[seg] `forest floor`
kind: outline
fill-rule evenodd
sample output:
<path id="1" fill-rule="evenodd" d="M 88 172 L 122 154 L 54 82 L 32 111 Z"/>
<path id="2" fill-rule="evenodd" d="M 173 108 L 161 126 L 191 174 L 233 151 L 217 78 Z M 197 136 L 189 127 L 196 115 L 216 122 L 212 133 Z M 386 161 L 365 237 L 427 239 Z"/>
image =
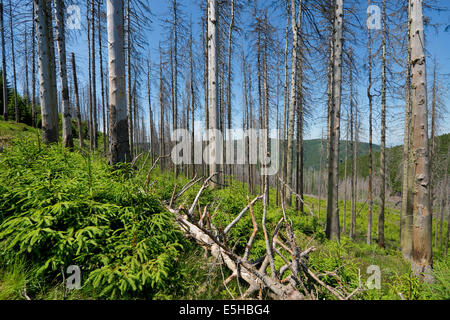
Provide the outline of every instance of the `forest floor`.
<path id="1" fill-rule="evenodd" d="M 149 186 L 145 182 L 151 163 L 142 156 L 136 164 L 136 169 L 111 170 L 101 152 L 91 155 L 76 148 L 75 153 L 64 150 L 60 145 L 47 147 L 40 143 L 38 131 L 25 125 L 0 120 L 0 299 L 229 299 L 239 297 L 243 285 L 234 280 L 225 287 L 223 281 L 231 274 L 198 245 L 184 236 L 174 222 L 173 216 L 161 205 L 161 201 L 170 199 L 175 185 L 181 186 L 189 180 L 181 175 L 176 178 L 170 173 L 160 172 L 158 167 L 151 173 Z M 373 244 L 366 245 L 368 207 L 366 203 L 357 203 L 356 239 L 348 238 L 351 204 L 347 200 L 344 219 L 344 201 L 340 201 L 340 222 L 342 232 L 340 244 L 327 240 L 324 233 L 326 199 L 319 201 L 316 196 L 305 196 L 305 213 L 298 213 L 293 207 L 287 210 L 300 248 L 304 249 L 313 245 L 318 249 L 309 255 L 309 266 L 327 285 L 337 285 L 336 279 L 327 272 L 337 273 L 342 285 L 349 293 L 362 283 L 362 289 L 352 298 L 359 299 L 450 299 L 450 257 L 444 257 L 442 247 L 434 248 L 434 269 L 435 283 L 431 285 L 422 284 L 412 276 L 409 264 L 402 258 L 399 248 L 399 211 L 388 204 L 385 215 L 385 248 L 379 248 L 376 243 L 377 217 L 378 207 L 376 202 L 373 209 Z M 201 208 L 215 201 L 217 211 L 213 222 L 219 227 L 226 226 L 247 203 L 247 188 L 237 181 L 222 190 L 207 190 L 199 203 Z M 237 251 L 244 249 L 246 241 L 252 230 L 251 218 L 246 215 L 228 235 L 227 243 Z M 64 284 L 69 275 L 64 268 L 70 265 L 78 265 L 81 270 L 81 289 L 68 291 Z M 276 190 L 271 189 L 267 220 L 268 228 L 272 231 L 283 211 L 275 204 Z M 258 235 L 249 258 L 257 260 L 264 252 L 264 238 Z M 372 282 L 374 270 L 380 270 L 380 285 L 370 289 L 366 284 Z M 189 202 L 198 190 L 199 186 L 184 194 L 181 202 Z M 319 299 L 336 299 L 327 292 L 319 290 Z M 261 204 L 255 204 L 255 216 L 260 220 L 262 209 Z M 446 220 L 442 229 L 448 229 Z"/>

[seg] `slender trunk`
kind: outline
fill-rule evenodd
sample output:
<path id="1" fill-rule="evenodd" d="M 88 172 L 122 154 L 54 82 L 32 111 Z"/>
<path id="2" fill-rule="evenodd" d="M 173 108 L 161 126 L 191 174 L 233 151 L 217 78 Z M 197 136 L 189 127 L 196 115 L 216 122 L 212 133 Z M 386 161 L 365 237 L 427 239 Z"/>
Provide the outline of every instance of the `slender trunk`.
<path id="1" fill-rule="evenodd" d="M 408 24 L 407 47 L 406 81 L 405 87 L 405 108 L 404 131 L 403 162 L 402 185 L 402 202 L 400 222 L 400 237 L 402 252 L 402 254 L 405 260 L 411 260 L 412 256 L 412 226 L 413 222 L 412 207 L 412 168 L 409 164 L 411 155 L 412 113 L 411 80 L 411 28 L 410 9 L 408 5 Z"/>
<path id="2" fill-rule="evenodd" d="M 29 57 L 28 50 L 28 36 L 27 32 L 28 28 L 27 24 L 25 24 L 24 33 L 24 48 L 25 50 L 24 55 L 25 75 L 25 84 L 24 93 L 25 103 L 28 107 L 29 99 L 29 76 L 28 61 Z"/>
<path id="3" fill-rule="evenodd" d="M 346 225 L 347 205 L 347 177 L 348 157 L 348 143 L 349 123 L 349 116 L 347 111 L 347 118 L 346 133 L 345 152 L 345 156 L 344 165 L 345 163 L 344 170 L 344 180 L 343 178 L 344 184 L 344 199 L 343 216 L 343 220 L 342 233 L 346 233 Z M 350 99 L 352 99 L 352 93 L 350 93 Z M 351 90 L 352 92 L 352 88 L 351 86 Z"/>
<path id="4" fill-rule="evenodd" d="M 10 28 L 11 50 L 12 57 L 13 79 L 14 97 L 15 117 L 15 121 L 18 122 L 20 121 L 20 112 L 18 103 L 17 98 L 17 81 L 16 74 L 15 53 L 15 47 L 13 23 L 12 1 L 11 0 L 9 1 L 10 13 Z"/>
<path id="5" fill-rule="evenodd" d="M 2 68 L 3 96 L 3 112 L 4 120 L 7 121 L 8 119 L 8 97 L 7 80 L 6 57 L 5 41 L 4 34 L 4 20 L 3 1 L 1 1 L 0 4 L 0 29 L 1 35 L 2 57 Z M 35 11 L 34 6 L 34 0 L 33 3 L 33 16 Z M 35 16 L 34 19 L 36 19 Z M 33 25 L 34 27 L 34 22 Z"/>
<path id="6" fill-rule="evenodd" d="M 285 40 L 284 63 L 284 105 L 283 128 L 283 135 L 282 142 L 283 140 L 282 149 L 282 166 L 283 170 L 282 174 L 284 181 L 287 181 L 287 162 L 286 137 L 287 131 L 286 133 L 287 119 L 289 110 L 288 89 L 288 47 L 290 19 L 290 10 L 289 1 L 291 0 L 286 0 L 286 19 Z M 287 188 L 283 185 L 283 194 L 287 195 Z M 286 201 L 283 198 L 282 201 Z"/>
<path id="7" fill-rule="evenodd" d="M 437 65 L 435 59 L 434 66 L 433 75 L 432 98 L 432 104 L 431 127 L 431 141 L 429 145 L 430 149 L 429 153 L 430 157 L 429 161 L 430 169 L 430 211 L 435 221 L 435 244 L 434 246 L 437 250 L 438 236 L 438 218 L 436 214 L 435 216 L 433 212 L 434 194 L 434 190 L 433 186 L 434 182 L 433 176 L 434 170 L 434 166 L 435 148 L 436 150 L 435 141 L 436 119 L 436 95 L 437 91 L 436 80 L 436 71 Z"/>
<path id="8" fill-rule="evenodd" d="M 159 155 L 164 157 L 165 153 L 164 132 L 164 99 L 164 93 L 162 69 L 162 54 L 161 47 L 159 47 L 160 60 L 159 81 L 160 79 L 159 90 L 160 114 L 160 121 L 159 125 L 160 133 L 160 150 Z M 166 161 L 162 160 L 160 165 L 161 169 L 161 171 L 164 171 L 165 167 L 165 162 Z"/>
<path id="9" fill-rule="evenodd" d="M 75 98 L 76 116 L 77 120 L 77 124 L 79 135 L 79 142 L 80 148 L 84 148 L 84 144 L 82 127 L 80 109 L 79 92 L 78 88 L 78 84 L 76 68 L 75 54 L 72 51 L 72 69 L 74 86 Z"/>
<path id="10" fill-rule="evenodd" d="M 323 157 L 323 137 L 324 139 L 323 132 L 323 128 L 322 131 L 320 145 L 320 156 L 319 175 L 319 180 L 318 178 L 319 183 L 318 198 L 319 196 L 318 203 L 318 218 L 320 221 L 321 207 L 322 187 L 322 181 L 323 177 L 322 173 Z"/>
<path id="11" fill-rule="evenodd" d="M 126 75 L 127 83 L 126 82 L 128 97 L 127 104 L 128 128 L 129 141 L 130 145 L 130 153 L 132 157 L 135 153 L 134 148 L 133 123 L 132 100 L 131 72 L 131 24 L 130 13 L 131 9 L 130 4 L 130 0 L 127 0 L 126 3 L 126 51 L 127 73 Z"/>
<path id="12" fill-rule="evenodd" d="M 381 180 L 380 193 L 380 201 L 378 221 L 378 244 L 381 248 L 385 247 L 384 229 L 385 217 L 385 204 L 386 182 L 386 112 L 386 88 L 387 84 L 386 65 L 386 18 L 386 0 L 383 0 L 383 20 L 382 43 L 382 87 L 381 110 L 381 136 L 380 159 L 380 176 Z"/>
<path id="13" fill-rule="evenodd" d="M 89 140 L 89 144 L 90 152 L 94 151 L 94 136 L 93 131 L 94 133 L 93 124 L 93 107 L 92 84 L 92 75 L 91 70 L 92 60 L 91 49 L 92 51 L 91 44 L 91 26 L 89 14 L 90 1 L 93 0 L 87 0 L 86 9 L 87 33 L 88 55 L 88 99 L 89 107 L 88 124 Z"/>
<path id="14" fill-rule="evenodd" d="M 192 26 L 191 24 L 190 41 L 189 55 L 190 63 L 190 92 L 191 100 L 190 98 L 191 106 L 191 126 L 192 124 L 191 133 L 191 176 L 194 177 L 196 171 L 195 166 L 195 129 L 194 125 L 195 119 L 195 100 L 194 81 L 194 77 L 193 72 L 194 72 L 193 49 L 193 43 Z"/>
<path id="15" fill-rule="evenodd" d="M 147 61 L 147 91 L 148 99 L 149 121 L 149 131 L 150 157 L 152 164 L 154 161 L 154 136 L 153 131 L 154 133 L 153 120 L 153 115 L 151 99 L 151 67 L 149 59 Z"/>
<path id="16" fill-rule="evenodd" d="M 173 47 L 172 45 L 173 50 L 172 54 L 173 60 L 173 84 L 172 82 L 173 94 L 172 98 L 173 103 L 172 108 L 173 108 L 172 112 L 173 118 L 173 132 L 178 128 L 178 37 L 177 22 L 178 24 L 177 9 L 178 9 L 177 0 L 172 0 L 173 12 Z M 174 174 L 176 178 L 178 174 L 178 166 L 174 163 Z"/>
<path id="17" fill-rule="evenodd" d="M 293 153 L 294 147 L 293 143 L 294 137 L 294 122 L 296 107 L 298 103 L 296 99 L 298 63 L 299 29 L 301 25 L 302 6 L 302 1 L 300 0 L 298 11 L 297 14 L 296 4 L 296 0 L 291 0 L 291 25 L 293 37 L 292 58 L 291 83 L 289 115 L 288 119 L 287 142 L 287 173 L 286 182 L 288 186 L 292 186 L 293 160 Z M 285 201 L 287 205 L 291 205 L 291 193 L 287 191 Z"/>
<path id="18" fill-rule="evenodd" d="M 369 160 L 368 195 L 368 221 L 367 240 L 367 244 L 371 245 L 372 235 L 373 206 L 373 127 L 372 123 L 373 117 L 372 118 L 373 112 L 373 96 L 371 92 L 373 83 L 372 82 L 372 51 L 371 44 L 372 46 L 371 32 L 368 28 L 368 55 L 369 63 L 368 61 L 369 75 L 369 85 L 367 89 L 367 94 L 369 102 Z M 371 4 L 371 0 L 369 0 L 369 7 Z"/>
<path id="19" fill-rule="evenodd" d="M 207 129 L 213 130 L 218 128 L 218 105 L 217 84 L 218 80 L 217 67 L 217 30 L 217 0 L 208 0 L 208 75 L 208 95 L 209 117 L 209 128 Z M 209 151 L 210 173 L 212 174 L 218 172 L 218 158 L 217 153 L 219 152 L 217 137 L 210 135 L 209 137 Z M 215 188 L 216 184 L 212 182 L 212 187 Z"/>
<path id="20" fill-rule="evenodd" d="M 32 80 L 32 125 L 35 129 L 37 126 L 37 120 L 36 99 L 36 27 L 34 21 L 35 3 L 33 0 L 33 7 L 32 12 L 33 16 L 32 29 L 32 48 L 31 46 L 32 54 L 32 76 L 31 74 Z"/>
<path id="21" fill-rule="evenodd" d="M 56 9 L 55 22 L 56 20 L 56 35 L 59 58 L 60 79 L 62 94 L 62 142 L 64 147 L 71 149 L 73 149 L 73 145 L 72 124 L 70 103 L 67 73 L 66 53 L 65 34 L 65 20 L 64 16 L 65 12 L 65 5 L 63 0 L 54 0 L 54 4 Z"/>
<path id="22" fill-rule="evenodd" d="M 334 24 L 334 30 L 335 34 L 334 38 L 333 61 L 333 88 L 332 86 L 333 96 L 330 113 L 331 123 L 330 130 L 331 146 L 330 153 L 328 190 L 327 209 L 327 217 L 326 234 L 328 239 L 335 239 L 339 242 L 340 238 L 339 217 L 338 194 L 338 188 L 339 184 L 338 177 L 339 153 L 340 125 L 341 92 L 342 80 L 342 56 L 343 34 L 343 10 L 344 0 L 336 0 Z"/>
<path id="23" fill-rule="evenodd" d="M 106 121 L 106 116 L 105 93 L 104 81 L 103 58 L 102 40 L 101 19 L 101 3 L 99 0 L 98 5 L 98 44 L 99 56 L 100 70 L 99 68 L 101 85 L 102 107 L 102 116 L 103 138 L 103 153 L 106 154 L 107 150 L 107 144 Z"/>

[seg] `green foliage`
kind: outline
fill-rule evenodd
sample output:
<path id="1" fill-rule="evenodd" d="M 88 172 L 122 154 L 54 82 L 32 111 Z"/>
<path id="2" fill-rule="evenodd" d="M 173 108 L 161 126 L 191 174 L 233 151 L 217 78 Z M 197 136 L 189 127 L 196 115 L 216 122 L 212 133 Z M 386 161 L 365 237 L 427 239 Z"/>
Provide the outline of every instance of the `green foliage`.
<path id="1" fill-rule="evenodd" d="M 134 170 L 127 165 L 113 171 L 99 153 L 84 156 L 79 153 L 66 151 L 59 145 L 47 147 L 38 143 L 39 131 L 22 124 L 0 121 L 0 141 L 5 148 L 0 155 L 0 299 L 24 299 L 24 287 L 32 299 L 84 299 L 88 298 L 141 299 L 228 299 L 239 296 L 245 288 L 243 282 L 232 281 L 225 287 L 222 281 L 230 276 L 230 271 L 219 265 L 215 259 L 205 256 L 203 249 L 193 242 L 184 239 L 171 214 L 161 207 L 161 201 L 171 199 L 175 184 L 178 192 L 188 179 L 180 175 L 176 178 L 169 172 L 161 173 L 158 166 L 152 171 L 149 186 L 145 185 L 150 162 L 141 170 Z M 342 291 L 351 292 L 358 287 L 360 276 L 362 288 L 353 298 L 360 299 L 400 299 L 400 294 L 406 299 L 449 299 L 450 274 L 449 259 L 442 257 L 442 252 L 434 252 L 434 283 L 430 285 L 421 283 L 411 275 L 409 264 L 403 260 L 399 251 L 399 211 L 387 207 L 385 229 L 386 249 L 379 248 L 376 243 L 378 205 L 374 204 L 373 245 L 365 244 L 368 211 L 366 203 L 357 203 L 356 240 L 348 238 L 350 219 L 350 201 L 344 213 L 344 201 L 339 202 L 341 227 L 346 213 L 346 232 L 341 232 L 341 244 L 325 239 L 326 200 L 321 200 L 321 216 L 318 215 L 318 199 L 305 196 L 305 212 L 301 213 L 293 207 L 287 208 L 286 214 L 293 227 L 300 250 L 314 246 L 318 249 L 310 254 L 308 264 L 313 272 L 325 283 Z M 234 181 L 229 187 L 217 190 L 206 189 L 199 201 L 201 209 L 195 208 L 194 213 L 197 217 L 206 205 L 220 234 L 248 203 L 246 187 Z M 227 244 L 235 253 L 242 254 L 253 228 L 251 217 L 248 211 L 226 237 Z M 262 202 L 258 200 L 253 209 L 258 224 L 258 232 L 249 258 L 256 261 L 266 253 L 261 221 L 263 212 Z M 80 266 L 82 274 L 82 289 L 65 292 L 63 283 L 62 271 L 71 264 Z M 275 203 L 275 190 L 271 188 L 266 223 L 269 234 L 273 233 L 275 226 L 282 216 L 282 211 Z M 378 265 L 381 271 L 381 289 L 368 289 L 365 285 L 368 276 L 366 272 L 368 265 Z M 177 204 L 190 205 L 202 184 L 196 184 L 179 199 Z M 317 286 L 318 299 L 335 299 L 334 295 L 321 286 Z M 285 263 L 276 255 L 274 264 L 278 267 Z M 286 241 L 286 234 L 282 231 L 279 238 Z M 142 158 L 137 164 L 137 169 L 144 163 Z M 305 283 L 311 288 L 315 283 Z M 251 202 L 255 195 L 248 195 Z"/>
<path id="2" fill-rule="evenodd" d="M 158 291 L 170 290 L 173 275 L 177 273 L 177 260 L 185 242 L 175 225 L 170 213 L 162 209 L 155 194 L 146 194 L 134 178 L 126 179 L 121 172 L 114 171 L 102 160 L 64 151 L 59 146 L 43 147 L 39 148 L 28 140 L 15 142 L 0 155 L 0 190 L 0 257 L 8 267 L 23 259 L 36 267 L 33 271 L 35 276 L 50 280 L 60 276 L 60 270 L 72 264 L 79 265 L 85 281 L 83 285 L 86 290 L 93 290 L 95 296 L 107 298 L 141 297 L 152 298 Z"/>

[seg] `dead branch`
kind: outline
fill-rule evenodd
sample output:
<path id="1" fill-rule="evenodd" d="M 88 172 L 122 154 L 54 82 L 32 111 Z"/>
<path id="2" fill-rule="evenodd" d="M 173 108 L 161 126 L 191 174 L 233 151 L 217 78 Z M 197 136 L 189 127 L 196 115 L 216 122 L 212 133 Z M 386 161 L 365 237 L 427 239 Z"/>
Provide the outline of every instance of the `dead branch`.
<path id="1" fill-rule="evenodd" d="M 240 221 L 240 220 L 247 211 L 249 210 L 250 206 L 252 206 L 259 200 L 263 198 L 263 196 L 258 196 L 244 208 L 232 222 L 224 229 L 224 233 L 227 234 L 232 227 L 238 222 Z"/>
<path id="2" fill-rule="evenodd" d="M 248 204 L 228 226 L 222 231 L 218 230 L 212 222 L 208 208 L 212 208 L 215 205 L 206 205 L 202 213 L 199 207 L 199 218 L 193 216 L 193 212 L 199 202 L 200 198 L 214 176 L 218 174 L 217 172 L 205 179 L 189 209 L 185 208 L 184 204 L 174 208 L 176 198 L 198 182 L 195 177 L 182 188 L 177 195 L 175 186 L 170 202 L 163 203 L 167 209 L 175 215 L 175 220 L 181 228 L 186 236 L 193 239 L 215 258 L 220 264 L 222 274 L 224 278 L 222 267 L 225 266 L 231 271 L 231 275 L 227 279 L 223 278 L 223 283 L 230 294 L 228 284 L 235 278 L 238 282 L 240 299 L 249 299 L 253 293 L 258 292 L 261 299 L 264 289 L 270 297 L 277 299 L 314 299 L 313 290 L 309 291 L 305 284 L 309 278 L 325 288 L 340 300 L 350 299 L 357 291 L 348 294 L 344 289 L 345 296 L 334 288 L 326 284 L 307 267 L 305 258 L 316 248 L 311 247 L 301 252 L 298 247 L 291 223 L 287 219 L 282 201 L 283 216 L 278 222 L 272 235 L 270 237 L 265 225 L 265 221 L 267 210 L 265 200 L 263 206 L 262 224 L 266 248 L 266 254 L 255 262 L 249 262 L 248 258 L 258 231 L 258 227 L 252 205 L 265 196 L 259 196 L 252 200 L 247 197 Z M 228 247 L 225 238 L 226 233 L 239 222 L 248 210 L 252 219 L 253 230 L 247 242 L 244 254 L 241 256 Z M 279 255 L 284 262 L 283 266 L 277 270 L 274 261 L 273 253 Z M 244 280 L 248 285 L 247 289 L 242 293 L 240 279 Z M 287 245 L 278 239 L 278 235 L 287 237 Z M 284 278 L 283 276 L 287 270 L 292 271 L 290 275 Z M 287 253 L 281 253 L 277 245 Z M 270 276 L 267 272 L 269 265 L 271 271 Z"/>

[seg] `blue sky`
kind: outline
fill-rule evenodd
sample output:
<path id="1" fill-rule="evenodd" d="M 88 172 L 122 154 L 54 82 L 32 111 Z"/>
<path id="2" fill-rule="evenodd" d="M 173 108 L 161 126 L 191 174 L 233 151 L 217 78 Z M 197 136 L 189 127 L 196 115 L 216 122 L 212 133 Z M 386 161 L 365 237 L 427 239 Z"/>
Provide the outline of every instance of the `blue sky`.
<path id="1" fill-rule="evenodd" d="M 426 42 L 428 53 L 428 70 L 432 72 L 432 61 L 430 57 L 436 58 L 439 64 L 438 72 L 443 85 L 442 93 L 448 93 L 443 102 L 447 105 L 447 110 L 443 115 L 444 119 L 440 123 L 439 133 L 450 133 L 450 108 L 449 85 L 450 73 L 450 31 L 444 32 L 445 27 L 450 25 L 450 11 L 441 12 L 425 10 L 433 24 L 441 24 L 436 28 L 427 27 Z M 150 5 L 153 15 L 151 29 L 146 35 L 150 45 L 149 51 L 153 61 L 159 61 L 158 46 L 159 41 L 164 41 L 167 35 L 165 28 L 161 26 L 161 19 L 169 14 L 169 1 L 149 0 Z M 397 101 L 388 101 L 388 112 L 387 123 L 388 127 L 387 138 L 388 145 L 394 145 L 402 143 L 403 128 L 403 119 L 402 108 Z M 68 44 L 67 53 L 74 51 L 77 55 L 78 70 L 80 81 L 85 80 L 87 75 L 87 63 L 88 59 L 86 38 L 84 30 L 80 32 L 68 31 L 73 34 Z M 241 123 L 242 87 L 240 64 L 240 47 L 234 50 L 235 54 L 233 88 L 233 121 L 236 125 Z M 321 104 L 313 107 L 319 111 L 310 119 L 309 128 L 305 134 L 305 139 L 319 138 L 325 125 L 323 112 L 326 108 L 326 104 Z M 200 41 L 198 24 L 200 12 L 197 0 L 180 1 L 185 16 L 188 21 L 192 14 L 194 28 L 194 39 Z M 360 107 L 362 111 L 362 129 L 361 140 L 367 140 L 367 117 L 364 111 L 367 107 L 367 98 L 365 94 L 365 83 L 362 79 L 361 84 L 357 87 Z M 285 21 L 283 17 L 272 16 L 272 23 L 281 28 L 278 32 L 280 36 L 284 35 L 284 27 Z M 374 143 L 379 143 L 379 118 L 375 113 L 374 120 Z M 153 79 L 153 93 L 152 99 L 154 108 L 158 109 L 157 79 Z M 366 5 L 361 4 L 358 18 L 365 22 L 366 16 Z M 81 3 L 81 14 L 83 28 L 85 23 L 85 2 Z M 448 7 L 449 0 L 436 0 L 437 6 Z M 142 107 L 147 113 L 147 99 L 143 92 Z M 247 26 L 250 22 L 249 15 L 244 15 L 242 23 Z M 365 58 L 364 52 L 365 40 L 361 39 L 361 56 Z M 184 87 L 184 82 L 180 82 L 180 92 Z M 361 31 L 360 37 L 365 37 L 365 31 Z M 431 72 L 428 72 L 428 79 L 431 80 Z M 104 53 L 106 62 L 107 52 L 105 48 Z M 380 107 L 375 105 L 375 109 Z M 282 102 L 279 107 L 282 108 Z"/>

